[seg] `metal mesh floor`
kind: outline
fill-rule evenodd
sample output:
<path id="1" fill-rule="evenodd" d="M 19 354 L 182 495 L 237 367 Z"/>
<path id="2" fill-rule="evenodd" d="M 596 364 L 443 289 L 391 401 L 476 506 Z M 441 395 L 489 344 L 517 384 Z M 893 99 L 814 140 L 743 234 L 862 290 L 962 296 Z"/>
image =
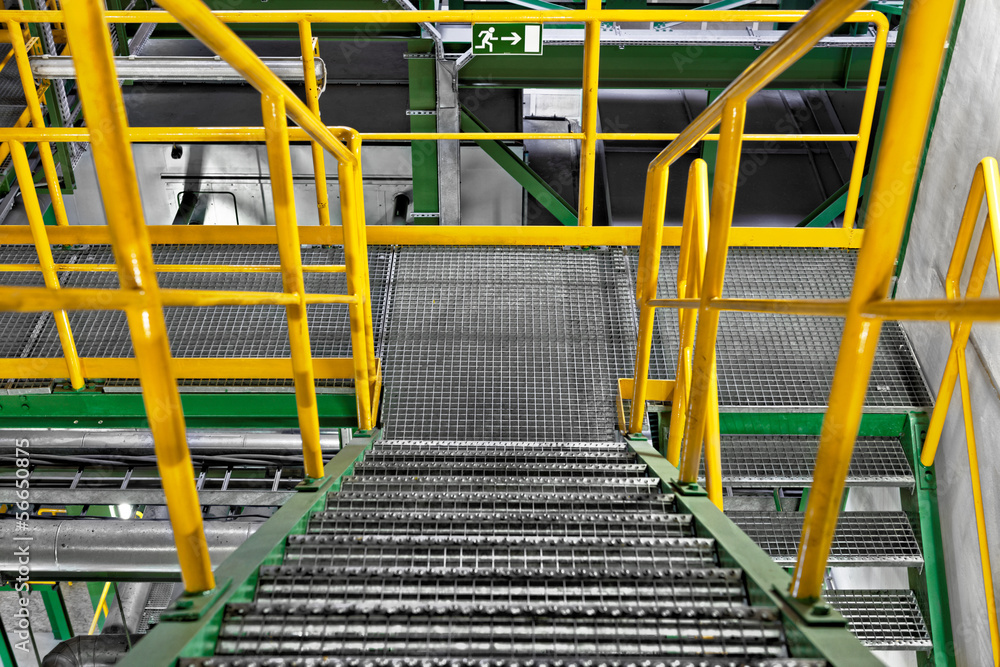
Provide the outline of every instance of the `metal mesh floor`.
<path id="1" fill-rule="evenodd" d="M 616 250 L 578 250 L 539 248 L 401 248 L 399 253 L 383 363 L 386 370 L 383 420 L 386 438 L 525 440 L 612 440 L 615 427 L 616 378 L 627 376 L 634 357 L 635 332 L 630 297 L 631 286 L 623 252 Z"/>
<path id="2" fill-rule="evenodd" d="M 922 565 L 923 559 L 920 548 L 906 514 L 901 512 L 845 512 L 840 515 L 829 558 L 829 566 L 875 566 L 916 567 Z M 730 511 L 725 514 L 779 564 L 786 565 L 795 563 L 804 514 L 797 512 L 746 512 Z"/>
<path id="3" fill-rule="evenodd" d="M 825 410 L 836 361 L 843 325 L 843 318 L 798 316 L 727 312 L 722 314 L 718 342 L 719 403 L 723 408 Z M 847 298 L 850 294 L 856 259 L 856 252 L 836 249 L 731 247 L 723 296 L 734 298 Z M 901 408 L 925 409 L 934 403 L 902 328 L 895 322 L 885 322 L 875 359 L 866 402 L 868 411 L 897 411 Z M 657 313 L 650 377 L 674 378 L 678 341 L 675 311 L 663 309 Z M 676 268 L 680 250 L 666 247 L 662 255 L 658 294 L 665 298 L 676 294 Z M 632 277 L 634 281 L 637 251 L 631 251 Z"/>
<path id="4" fill-rule="evenodd" d="M 825 599 L 847 618 L 850 630 L 871 650 L 928 650 L 932 648 L 932 641 L 913 590 L 829 590 L 824 595 Z"/>
<path id="5" fill-rule="evenodd" d="M 818 436 L 804 435 L 721 435 L 723 484 L 740 487 L 809 486 L 812 482 L 812 473 L 818 445 Z M 858 437 L 848 473 L 847 484 L 853 486 L 912 486 L 914 482 L 913 474 L 898 438 L 876 437 Z M 704 462 L 702 462 L 702 480 L 704 477 Z"/>

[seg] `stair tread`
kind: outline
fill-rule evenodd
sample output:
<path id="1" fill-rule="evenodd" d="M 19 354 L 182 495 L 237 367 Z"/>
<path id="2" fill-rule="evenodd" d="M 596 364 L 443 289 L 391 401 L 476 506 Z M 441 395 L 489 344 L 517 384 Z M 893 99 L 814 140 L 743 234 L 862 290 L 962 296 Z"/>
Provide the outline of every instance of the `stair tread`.
<path id="1" fill-rule="evenodd" d="M 920 547 L 906 514 L 902 512 L 845 512 L 840 515 L 828 562 L 830 566 L 895 566 L 916 567 L 922 565 L 923 559 Z M 752 512 L 730 511 L 725 514 L 779 564 L 795 564 L 804 514 L 799 512 Z"/>
<path id="2" fill-rule="evenodd" d="M 827 602 L 847 618 L 850 630 L 871 650 L 929 650 L 934 646 L 914 592 L 908 589 L 894 590 L 841 589 L 827 591 L 824 595 Z"/>

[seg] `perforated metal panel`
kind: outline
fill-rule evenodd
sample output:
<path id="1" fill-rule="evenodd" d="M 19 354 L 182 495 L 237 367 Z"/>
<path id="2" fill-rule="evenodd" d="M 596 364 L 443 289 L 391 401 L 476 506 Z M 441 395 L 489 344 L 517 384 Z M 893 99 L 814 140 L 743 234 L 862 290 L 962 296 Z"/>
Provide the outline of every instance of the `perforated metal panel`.
<path id="1" fill-rule="evenodd" d="M 843 327 L 843 318 L 797 316 L 726 312 L 722 314 L 718 342 L 719 404 L 726 409 L 825 410 Z M 735 247 L 730 249 L 723 296 L 734 298 L 772 298 L 833 299 L 849 297 L 857 254 L 852 250 L 801 248 L 757 248 Z M 884 326 L 873 367 L 865 408 L 870 411 L 896 411 L 903 408 L 922 409 L 932 405 L 930 394 L 901 326 L 889 321 Z M 657 312 L 650 377 L 674 378 L 678 343 L 676 311 L 663 309 Z M 658 295 L 667 298 L 676 295 L 676 270 L 679 254 L 678 248 L 665 248 L 662 254 Z M 631 250 L 633 278 L 638 255 Z"/>
<path id="2" fill-rule="evenodd" d="M 829 559 L 829 566 L 888 566 L 901 567 L 922 565 L 923 559 L 920 548 L 906 515 L 901 512 L 845 512 L 840 515 Z M 729 511 L 726 515 L 779 564 L 785 565 L 795 563 L 804 514 L 796 512 L 745 512 Z"/>
<path id="3" fill-rule="evenodd" d="M 402 248 L 399 252 L 392 307 L 387 325 L 384 425 L 386 438 L 533 440 L 612 440 L 615 426 L 614 398 L 617 378 L 626 376 L 633 361 L 635 332 L 629 297 L 629 276 L 622 251 L 539 248 Z"/>

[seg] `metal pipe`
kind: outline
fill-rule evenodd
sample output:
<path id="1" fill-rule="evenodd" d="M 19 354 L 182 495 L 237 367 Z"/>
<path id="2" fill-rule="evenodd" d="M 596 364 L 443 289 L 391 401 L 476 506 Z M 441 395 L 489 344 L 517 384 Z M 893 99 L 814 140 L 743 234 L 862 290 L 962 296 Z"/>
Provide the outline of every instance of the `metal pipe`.
<path id="1" fill-rule="evenodd" d="M 79 429 L 1 429 L 0 434 L 0 457 L 8 450 L 13 451 L 16 440 L 28 440 L 32 454 L 73 455 L 91 455 L 95 453 L 131 456 L 149 456 L 154 454 L 153 435 L 147 430 L 98 430 L 94 431 Z M 201 455 L 219 455 L 242 454 L 250 452 L 265 452 L 276 455 L 297 454 L 301 452 L 301 435 L 293 432 L 263 432 L 241 433 L 188 430 L 187 437 L 189 451 Z M 337 432 L 320 433 L 320 444 L 325 454 L 337 452 L 340 447 L 340 438 Z"/>
<path id="2" fill-rule="evenodd" d="M 227 83 L 246 83 L 242 75 L 226 62 L 218 57 L 186 57 L 131 56 L 113 58 L 118 78 L 140 81 L 164 82 L 169 81 Z M 44 55 L 28 57 L 32 74 L 37 77 L 47 79 L 76 79 L 76 69 L 71 56 L 55 56 Z M 294 57 L 271 57 L 260 59 L 279 79 L 295 82 L 307 82 L 307 76 L 302 59 Z M 313 57 L 313 77 L 318 86 L 318 93 L 325 91 L 327 71 L 324 61 L 318 57 Z"/>
<path id="3" fill-rule="evenodd" d="M 601 20 L 587 21 L 585 29 L 584 56 L 582 90 L 582 116 L 581 121 L 584 138 L 581 143 L 580 160 L 578 216 L 578 225 L 582 227 L 592 226 L 594 207 L 594 180 L 596 168 L 597 138 L 597 127 Z M 594 0 L 588 0 L 587 5 L 589 10 L 595 5 Z M 597 1 L 596 8 L 601 5 Z"/>
<path id="4" fill-rule="evenodd" d="M 170 575 L 174 577 L 180 574 L 171 525 L 166 521 L 95 519 L 35 520 L 31 522 L 31 577 L 84 578 L 103 580 L 111 572 L 120 580 L 138 580 L 144 577 Z M 213 568 L 217 566 L 261 526 L 263 522 L 234 521 L 205 523 L 205 534 Z M 13 549 L 0 554 L 0 572 L 17 574 L 19 565 Z M 16 528 L 14 521 L 0 521 L 0 543 L 15 544 Z"/>
<path id="5" fill-rule="evenodd" d="M 325 85 L 325 77 L 321 78 L 322 86 L 317 83 L 317 75 L 306 63 L 306 58 L 314 54 L 319 61 L 318 43 L 313 39 L 310 22 L 302 21 L 299 26 L 300 49 L 302 54 L 302 58 L 306 98 L 309 108 L 319 119 L 320 115 L 319 97 Z M 322 147 L 317 141 L 311 141 L 311 151 L 313 160 L 317 207 L 320 226 L 330 226 L 329 201 L 324 152 Z"/>
<path id="6" fill-rule="evenodd" d="M 829 554 L 838 519 L 845 482 L 859 426 L 882 321 L 864 316 L 866 304 L 887 297 L 910 206 L 916 187 L 916 176 L 921 162 L 951 26 L 958 0 L 927 0 L 909 3 L 904 40 L 897 57 L 896 76 L 886 115 L 885 128 L 868 200 L 883 202 L 887 205 L 868 207 L 865 219 L 865 240 L 858 255 L 856 273 L 815 465 L 815 472 L 790 590 L 796 598 L 805 601 L 820 598 Z"/>

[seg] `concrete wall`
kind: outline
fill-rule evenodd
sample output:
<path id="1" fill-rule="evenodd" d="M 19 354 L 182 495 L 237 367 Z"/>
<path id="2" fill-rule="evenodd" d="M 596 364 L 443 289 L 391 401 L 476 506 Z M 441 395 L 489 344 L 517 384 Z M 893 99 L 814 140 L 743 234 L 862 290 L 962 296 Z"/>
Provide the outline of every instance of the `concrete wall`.
<path id="1" fill-rule="evenodd" d="M 898 288 L 898 298 L 944 297 L 943 277 L 948 267 L 957 229 L 975 167 L 984 156 L 1000 156 L 1000 15 L 1000 3 L 989 0 L 967 0 L 920 188 L 911 237 Z M 937 460 L 937 468 L 947 576 L 950 593 L 957 665 L 993 665 L 980 566 L 960 398 L 956 389 Z M 985 505 L 994 572 L 1000 573 L 1000 395 L 997 382 L 1000 377 L 1000 325 L 976 323 L 967 353 Z M 951 339 L 946 324 L 914 323 L 905 326 L 932 389 L 938 390 Z M 997 296 L 996 272 L 991 271 L 985 296 Z"/>

